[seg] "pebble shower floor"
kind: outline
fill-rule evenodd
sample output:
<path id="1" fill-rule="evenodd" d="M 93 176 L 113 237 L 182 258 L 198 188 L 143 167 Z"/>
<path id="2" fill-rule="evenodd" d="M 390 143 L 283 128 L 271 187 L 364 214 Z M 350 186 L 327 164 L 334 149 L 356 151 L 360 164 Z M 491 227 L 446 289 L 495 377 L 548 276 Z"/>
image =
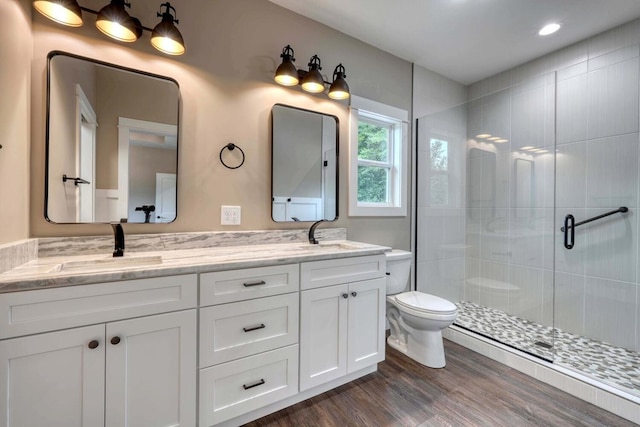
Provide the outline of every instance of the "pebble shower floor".
<path id="1" fill-rule="evenodd" d="M 567 367 L 613 386 L 636 396 L 640 396 L 640 353 L 556 329 L 555 336 L 553 328 L 513 316 L 498 310 L 469 302 L 458 302 L 458 316 L 455 324 L 493 339 L 505 344 L 549 360 L 556 364 Z M 551 337 L 556 337 L 553 341 L 554 348 L 546 349 L 535 342 L 549 342 Z"/>

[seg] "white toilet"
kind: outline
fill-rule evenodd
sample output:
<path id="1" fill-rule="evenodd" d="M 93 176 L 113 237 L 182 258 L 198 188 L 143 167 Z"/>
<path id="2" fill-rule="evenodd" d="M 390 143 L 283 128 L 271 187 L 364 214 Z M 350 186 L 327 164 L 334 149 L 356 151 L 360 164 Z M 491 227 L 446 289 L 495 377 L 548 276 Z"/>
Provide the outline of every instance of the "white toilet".
<path id="1" fill-rule="evenodd" d="M 395 250 L 386 253 L 387 271 L 387 318 L 389 322 L 391 333 L 386 341 L 390 346 L 426 366 L 433 368 L 442 368 L 446 365 L 441 331 L 453 323 L 457 315 L 457 308 L 452 302 L 436 296 L 416 291 L 404 292 L 408 281 L 411 263 L 411 252 Z"/>

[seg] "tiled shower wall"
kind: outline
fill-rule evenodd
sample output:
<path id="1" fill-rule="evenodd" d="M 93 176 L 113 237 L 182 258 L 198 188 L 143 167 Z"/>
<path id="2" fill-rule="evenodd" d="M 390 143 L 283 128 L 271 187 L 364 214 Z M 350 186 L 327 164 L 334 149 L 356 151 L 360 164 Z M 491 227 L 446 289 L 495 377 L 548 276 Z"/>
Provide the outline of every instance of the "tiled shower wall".
<path id="1" fill-rule="evenodd" d="M 456 301 L 465 300 L 487 305 L 545 325 L 554 325 L 565 330 L 640 351 L 640 302 L 638 261 L 639 139 L 640 21 L 635 21 L 467 87 L 469 103 L 418 120 L 418 143 L 417 288 Z M 572 213 L 578 221 L 620 206 L 628 206 L 631 212 L 577 228 L 575 249 L 565 250 L 559 229 L 566 214 Z M 448 141 L 447 171 L 431 169 L 430 139 Z M 447 197 L 434 197 L 433 191 L 442 191 L 442 174 L 448 183 Z M 485 132 L 509 141 L 493 142 L 475 137 Z M 531 152 L 526 146 L 548 151 Z M 553 155 L 557 148 L 555 171 Z"/>

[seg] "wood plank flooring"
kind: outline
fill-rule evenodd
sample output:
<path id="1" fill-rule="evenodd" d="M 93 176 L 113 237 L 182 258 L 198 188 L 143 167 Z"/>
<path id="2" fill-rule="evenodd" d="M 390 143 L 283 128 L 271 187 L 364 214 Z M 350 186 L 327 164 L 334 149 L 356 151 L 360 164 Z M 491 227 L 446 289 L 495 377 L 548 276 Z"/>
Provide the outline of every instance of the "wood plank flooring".
<path id="1" fill-rule="evenodd" d="M 443 369 L 429 369 L 406 357 L 387 345 L 385 361 L 378 366 L 378 371 L 355 381 L 245 425 L 250 427 L 267 426 L 303 427 L 330 426 L 385 426 L 454 427 L 472 426 L 503 427 L 552 426 L 637 426 L 635 424 L 563 392 L 506 366 L 449 341 L 445 340 L 447 366 Z"/>

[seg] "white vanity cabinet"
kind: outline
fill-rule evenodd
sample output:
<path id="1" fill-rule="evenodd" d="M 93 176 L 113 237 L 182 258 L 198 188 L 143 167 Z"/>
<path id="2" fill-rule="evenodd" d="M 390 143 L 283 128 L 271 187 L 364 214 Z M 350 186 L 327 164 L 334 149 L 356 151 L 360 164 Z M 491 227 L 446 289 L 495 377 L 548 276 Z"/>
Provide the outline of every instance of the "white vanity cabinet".
<path id="1" fill-rule="evenodd" d="M 197 276 L 187 275 L 2 294 L 0 298 L 0 382 L 0 425 L 9 427 L 42 426 L 55 427 L 90 426 L 195 426 Z"/>
<path id="2" fill-rule="evenodd" d="M 210 426 L 223 422 L 294 395 L 298 392 L 299 278 L 299 264 L 292 264 L 246 269 L 204 273 L 200 277 L 200 355 L 199 418 L 201 427 Z"/>
<path id="3" fill-rule="evenodd" d="M 361 257 L 301 263 L 301 285 L 300 390 L 303 391 L 339 378 L 384 360 L 385 302 L 386 289 L 384 256 Z"/>

